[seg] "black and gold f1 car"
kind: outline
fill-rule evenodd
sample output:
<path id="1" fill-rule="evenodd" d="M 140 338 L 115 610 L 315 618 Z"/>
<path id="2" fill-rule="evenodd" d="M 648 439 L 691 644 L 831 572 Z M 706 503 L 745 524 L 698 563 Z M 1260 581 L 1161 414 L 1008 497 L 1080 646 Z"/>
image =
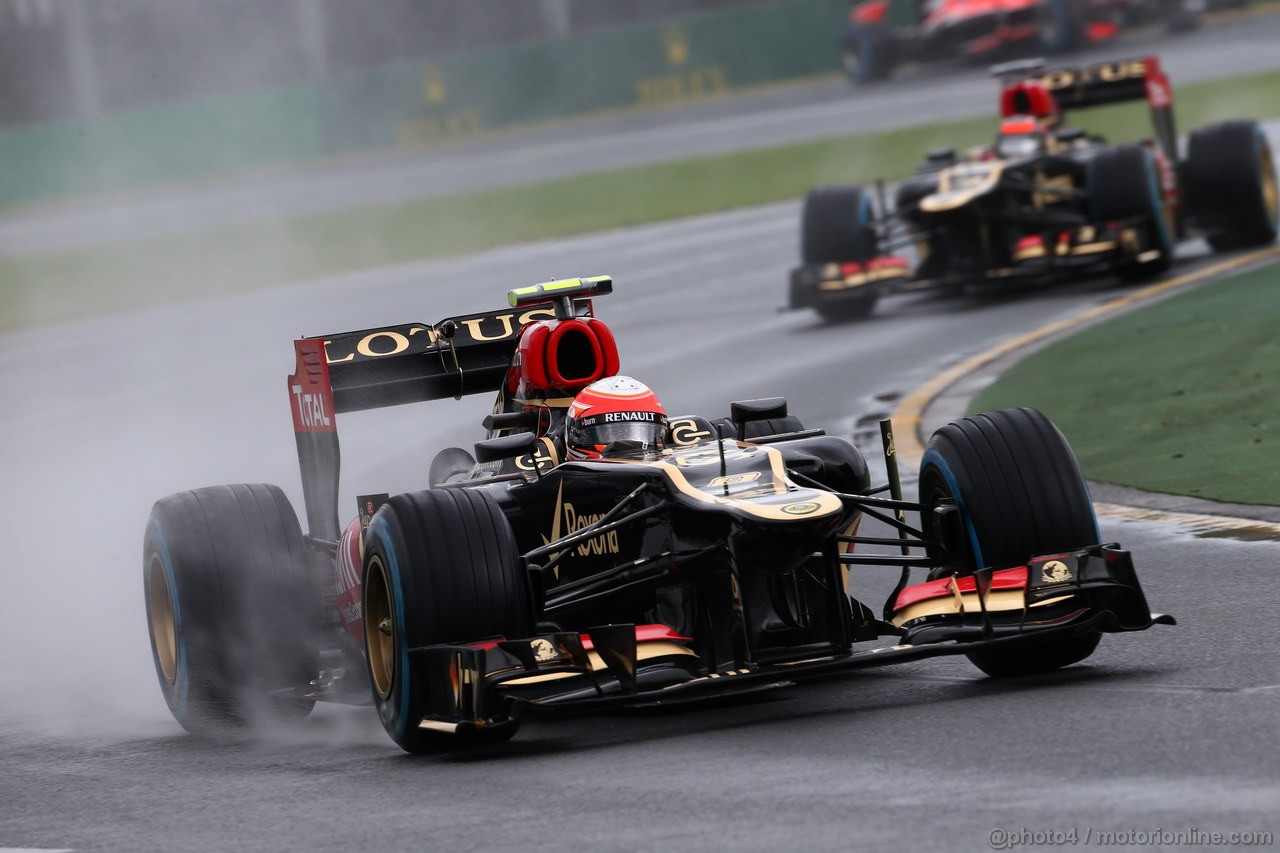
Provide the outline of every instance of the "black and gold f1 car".
<path id="1" fill-rule="evenodd" d="M 394 742 L 412 752 L 505 740 L 527 716 L 680 703 L 789 685 L 806 677 L 939 655 L 964 654 L 993 677 L 1041 672 L 1085 659 L 1105 632 L 1138 631 L 1173 619 L 1151 614 L 1127 551 L 1101 541 L 1085 485 L 1066 440 L 1044 416 L 1032 410 L 1003 410 L 953 423 L 934 434 L 921 467 L 919 502 L 901 498 L 887 424 L 888 484 L 872 487 L 864 458 L 849 441 L 800 426 L 780 398 L 733 403 L 730 428 L 701 417 L 669 418 L 664 450 L 621 452 L 592 460 L 560 459 L 560 433 L 572 395 L 619 367 L 611 331 L 594 313 L 592 298 L 611 292 L 611 279 L 596 276 L 512 290 L 510 310 L 297 340 L 295 373 L 288 380 L 309 532 L 305 534 L 280 488 L 260 484 L 202 488 L 158 500 L 146 528 L 143 565 L 148 619 L 158 681 L 174 717 L 192 732 L 214 732 L 303 717 L 317 700 L 373 705 Z M 351 411 L 483 392 L 499 395 L 474 456 L 457 449 L 441 452 L 419 492 L 358 496 L 353 521 L 340 525 L 338 415 Z M 857 599 L 854 570 L 886 566 L 902 575 L 879 613 Z M 877 519 L 895 536 L 859 533 L 865 519 Z M 928 578 L 911 584 L 913 568 Z"/>
<path id="2" fill-rule="evenodd" d="M 1045 283 L 1083 274 L 1113 272 L 1133 280 L 1159 275 L 1170 267 L 1178 240 L 1202 235 L 1216 252 L 1257 245 L 1275 240 L 1280 213 L 1272 152 L 1262 128 L 1254 121 L 1228 121 L 1192 131 L 1183 158 L 1174 125 L 1172 89 L 1155 56 L 1046 72 L 1038 61 L 1010 62 L 992 69 L 1003 80 L 1000 129 L 995 142 L 959 158 L 952 149 L 931 152 L 915 173 L 898 183 L 891 203 L 882 184 L 878 193 L 858 186 L 823 187 L 810 191 L 804 203 L 801 228 L 802 265 L 791 272 L 789 298 L 791 308 L 812 308 L 829 320 L 866 317 L 883 294 L 919 288 Z M 1142 144 L 1115 145 L 1065 123 L 1063 110 L 1143 99 L 1149 103 L 1156 137 Z M 913 248 L 918 260 L 913 264 L 900 254 Z"/>

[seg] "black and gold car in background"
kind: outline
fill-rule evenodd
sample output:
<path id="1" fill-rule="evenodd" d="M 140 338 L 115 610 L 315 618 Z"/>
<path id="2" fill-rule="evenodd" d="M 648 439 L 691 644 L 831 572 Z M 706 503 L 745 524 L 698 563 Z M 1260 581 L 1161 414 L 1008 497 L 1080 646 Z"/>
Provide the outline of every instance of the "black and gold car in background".
<path id="1" fill-rule="evenodd" d="M 954 150 L 931 151 L 924 163 L 890 192 L 883 187 L 836 186 L 813 189 L 804 202 L 801 226 L 801 265 L 790 273 L 789 301 L 791 308 L 810 308 L 832 320 L 866 317 L 884 294 L 919 288 L 965 288 L 1041 284 L 1079 275 L 1111 272 L 1132 280 L 1158 276 L 1171 266 L 1178 241 L 1200 235 L 1216 252 L 1259 245 L 1275 240 L 1280 213 L 1272 150 L 1257 121 L 1228 121 L 1192 131 L 1182 157 L 1174 122 L 1172 89 L 1155 56 L 1048 71 L 1037 61 L 1012 62 L 992 69 L 1002 79 L 1000 128 L 994 143 L 959 157 Z M 1143 99 L 1149 104 L 1156 136 L 1144 143 L 1116 145 L 1065 122 L 1064 110 Z"/>

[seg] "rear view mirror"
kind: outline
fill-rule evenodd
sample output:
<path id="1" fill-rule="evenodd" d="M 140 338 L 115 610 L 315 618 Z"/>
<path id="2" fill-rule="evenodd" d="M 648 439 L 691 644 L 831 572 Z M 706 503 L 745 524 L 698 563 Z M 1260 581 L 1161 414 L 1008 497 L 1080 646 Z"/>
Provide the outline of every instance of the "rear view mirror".
<path id="1" fill-rule="evenodd" d="M 475 458 L 478 463 L 489 463 L 517 457 L 532 451 L 538 437 L 532 432 L 526 432 L 480 441 L 475 444 Z"/>
<path id="2" fill-rule="evenodd" d="M 737 429 L 739 440 L 744 440 L 745 434 L 745 426 L 747 422 L 784 418 L 788 412 L 786 398 L 778 397 L 751 400 L 732 402 L 730 406 L 731 418 Z"/>

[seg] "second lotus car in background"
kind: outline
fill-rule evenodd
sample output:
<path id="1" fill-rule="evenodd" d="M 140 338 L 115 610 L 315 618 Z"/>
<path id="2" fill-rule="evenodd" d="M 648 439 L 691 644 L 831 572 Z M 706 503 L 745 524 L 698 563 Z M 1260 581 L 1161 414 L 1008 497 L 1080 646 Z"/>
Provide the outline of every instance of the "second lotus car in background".
<path id="1" fill-rule="evenodd" d="M 994 142 L 961 155 L 950 149 L 929 152 L 924 162 L 890 192 L 886 187 L 834 186 L 812 189 L 804 203 L 801 226 L 801 266 L 791 272 L 789 298 L 791 308 L 813 308 L 826 319 L 852 319 L 869 315 L 882 295 L 907 289 L 1043 283 L 1088 273 L 1113 272 L 1131 280 L 1158 276 L 1170 267 L 1178 240 L 1202 236 L 1216 252 L 1266 244 L 1276 239 L 1280 210 L 1272 151 L 1262 127 L 1253 120 L 1228 121 L 1193 130 L 1182 155 L 1175 126 L 1172 89 L 1155 56 L 1046 71 L 1038 61 L 1011 62 L 993 69 L 1003 81 L 1000 98 L 1001 122 Z M 1139 144 L 1114 144 L 1066 122 L 1063 110 L 1145 99 L 1149 105 L 1155 136 Z M 899 253 L 914 251 L 915 262 Z"/>

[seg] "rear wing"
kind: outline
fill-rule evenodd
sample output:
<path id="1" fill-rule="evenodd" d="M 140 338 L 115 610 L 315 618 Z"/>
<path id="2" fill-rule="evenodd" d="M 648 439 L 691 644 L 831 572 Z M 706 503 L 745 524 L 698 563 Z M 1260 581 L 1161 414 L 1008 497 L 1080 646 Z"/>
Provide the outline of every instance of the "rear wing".
<path id="1" fill-rule="evenodd" d="M 323 352 L 328 370 L 335 414 L 486 392 L 496 392 L 501 386 L 518 343 L 520 329 L 529 322 L 556 317 L 553 305 L 546 304 L 513 310 L 509 309 L 445 319 L 435 324 L 407 324 L 300 339 L 294 344 L 300 360 L 304 351 Z M 577 316 L 591 316 L 591 304 L 586 299 L 575 303 Z"/>
<path id="2" fill-rule="evenodd" d="M 1061 111 L 1146 99 L 1149 106 L 1158 143 L 1171 162 L 1177 162 L 1177 140 L 1173 112 L 1173 90 L 1156 56 L 1104 62 L 1082 67 L 1052 69 L 1037 78 L 1052 95 Z"/>
<path id="3" fill-rule="evenodd" d="M 612 281 L 604 277 L 542 284 L 511 298 L 512 308 L 448 318 L 435 324 L 408 324 L 295 339 L 295 371 L 287 379 L 310 535 L 335 542 L 339 538 L 338 497 L 340 454 L 336 414 L 486 392 L 497 392 L 503 385 L 523 327 L 530 322 L 566 315 L 582 317 L 594 316 L 590 296 L 611 292 Z"/>

